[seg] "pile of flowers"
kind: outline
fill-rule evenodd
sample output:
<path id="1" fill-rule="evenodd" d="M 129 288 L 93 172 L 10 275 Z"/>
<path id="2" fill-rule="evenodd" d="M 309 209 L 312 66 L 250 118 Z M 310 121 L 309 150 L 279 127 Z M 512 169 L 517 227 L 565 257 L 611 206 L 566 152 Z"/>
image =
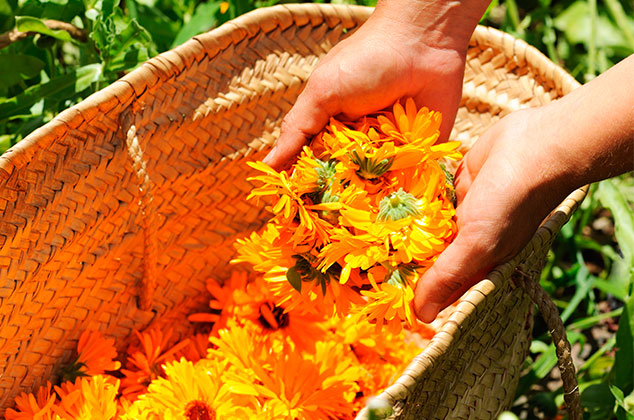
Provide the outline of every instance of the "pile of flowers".
<path id="1" fill-rule="evenodd" d="M 252 178 L 264 184 L 252 191 L 251 197 L 268 197 L 271 201 L 270 209 L 274 215 L 262 233 L 255 233 L 239 243 L 237 260 L 251 263 L 255 270 L 262 273 L 280 302 L 295 307 L 309 308 L 316 313 L 346 315 L 357 314 L 375 324 L 379 331 L 384 324 L 393 332 L 398 332 L 404 325 L 411 329 L 418 326 L 412 308 L 415 284 L 454 237 L 456 232 L 453 186 L 451 177 L 442 164 L 441 159 L 460 159 L 459 142 L 438 143 L 441 114 L 425 108 L 417 109 L 413 99 L 407 99 L 405 107 L 396 102 L 392 112 L 384 112 L 353 122 L 343 122 L 332 119 L 324 131 L 315 138 L 311 148 L 305 147 L 290 173 L 275 171 L 260 161 L 250 165 L 264 174 Z"/>
<path id="2" fill-rule="evenodd" d="M 29 419 L 240 419 L 297 420 L 352 419 L 368 400 L 389 385 L 435 333 L 435 329 L 416 321 L 411 309 L 415 283 L 456 234 L 451 183 L 439 160 L 460 158 L 455 142 L 436 144 L 441 115 L 425 108 L 418 110 L 410 99 L 405 105 L 395 104 L 393 111 L 369 116 L 357 122 L 332 121 L 310 148 L 305 148 L 291 172 L 277 172 L 260 162 L 251 165 L 265 174 L 254 178 L 264 183 L 251 196 L 272 198 L 271 209 L 274 215 L 262 231 L 238 241 L 236 263 L 249 262 L 253 271 L 236 269 L 230 279 L 209 279 L 206 285 L 211 297 L 208 311 L 190 315 L 189 319 L 201 332 L 185 338 L 172 337 L 171 332 L 153 328 L 136 335 L 136 340 L 122 353 L 118 353 L 114 341 L 94 332 L 84 332 L 78 340 L 76 355 L 61 372 L 59 384 L 47 383 L 33 394 L 22 393 L 5 415 L 8 420 Z"/>
<path id="3" fill-rule="evenodd" d="M 153 329 L 136 334 L 136 339 L 123 355 L 118 355 L 112 339 L 105 339 L 97 332 L 84 332 L 79 339 L 76 356 L 63 370 L 61 384 L 54 386 L 48 383 L 32 394 L 22 394 L 16 398 L 16 407 L 5 412 L 7 420 L 28 419 L 181 419 L 185 420 L 240 419 L 290 420 L 295 419 L 352 419 L 369 396 L 375 395 L 395 379 L 434 331 L 429 328 L 426 336 L 407 333 L 376 335 L 374 326 L 350 315 L 344 318 L 321 316 L 297 308 L 288 312 L 274 303 L 274 296 L 261 276 L 236 271 L 223 287 L 215 278 L 208 281 L 211 311 L 191 315 L 189 320 L 208 327 L 208 331 L 175 342 L 170 332 Z"/>

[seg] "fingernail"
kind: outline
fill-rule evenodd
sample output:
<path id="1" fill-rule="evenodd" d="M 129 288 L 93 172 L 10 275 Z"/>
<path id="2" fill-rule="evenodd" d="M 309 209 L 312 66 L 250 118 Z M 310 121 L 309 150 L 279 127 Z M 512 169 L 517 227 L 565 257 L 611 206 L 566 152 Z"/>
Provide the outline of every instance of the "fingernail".
<path id="1" fill-rule="evenodd" d="M 269 165 L 275 156 L 277 151 L 277 147 L 273 147 L 270 151 L 262 161 L 264 163 L 268 165 Z"/>
<path id="2" fill-rule="evenodd" d="M 439 312 L 440 305 L 433 303 L 427 303 L 418 311 L 418 315 L 419 319 L 425 323 L 430 323 L 434 321 Z"/>

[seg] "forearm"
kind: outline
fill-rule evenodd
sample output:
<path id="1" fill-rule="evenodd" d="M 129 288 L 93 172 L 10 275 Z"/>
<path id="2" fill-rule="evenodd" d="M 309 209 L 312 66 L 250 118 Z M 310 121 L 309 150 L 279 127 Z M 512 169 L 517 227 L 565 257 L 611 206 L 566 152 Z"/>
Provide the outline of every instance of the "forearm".
<path id="1" fill-rule="evenodd" d="M 541 130 L 555 131 L 546 137 L 555 140 L 555 156 L 563 162 L 560 177 L 565 180 L 569 189 L 634 170 L 634 54 L 589 83 L 574 91 L 549 107 L 544 114 Z"/>
<path id="2" fill-rule="evenodd" d="M 439 48 L 448 48 L 466 51 L 469 39 L 478 22 L 489 4 L 491 0 L 379 0 L 372 18 L 388 19 L 396 22 L 400 26 L 410 31 L 412 36 L 418 38 L 427 45 Z"/>

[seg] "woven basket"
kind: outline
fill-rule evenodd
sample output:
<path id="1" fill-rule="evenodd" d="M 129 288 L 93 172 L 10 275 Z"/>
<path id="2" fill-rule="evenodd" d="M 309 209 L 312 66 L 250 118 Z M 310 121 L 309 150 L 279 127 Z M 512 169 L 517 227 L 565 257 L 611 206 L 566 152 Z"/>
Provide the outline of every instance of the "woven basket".
<path id="1" fill-rule="evenodd" d="M 124 345 L 134 329 L 165 325 L 183 334 L 189 327 L 185 315 L 206 306 L 205 280 L 211 276 L 222 280 L 230 274 L 234 240 L 261 226 L 268 215 L 245 198 L 249 191 L 247 160 L 262 159 L 278 136 L 281 119 L 290 108 L 318 59 L 365 21 L 371 13 L 370 8 L 326 5 L 287 5 L 254 11 L 153 59 L 110 86 L 64 112 L 0 157 L 0 402 L 3 411 L 20 391 L 29 391 L 57 375 L 62 365 L 69 361 L 81 331 L 96 328 Z M 380 397 L 395 407 L 397 418 L 452 419 L 493 418 L 512 402 L 519 372 L 528 349 L 532 320 L 530 298 L 510 277 L 529 285 L 538 274 L 551 241 L 585 193 L 579 189 L 554 212 L 519 256 L 499 267 L 467 294 L 428 348 L 414 360 L 401 378 Z M 466 150 L 488 126 L 504 115 L 521 108 L 546 104 L 577 87 L 577 82 L 533 48 L 499 31 L 478 27 L 470 43 L 463 96 L 452 138 L 462 141 Z"/>

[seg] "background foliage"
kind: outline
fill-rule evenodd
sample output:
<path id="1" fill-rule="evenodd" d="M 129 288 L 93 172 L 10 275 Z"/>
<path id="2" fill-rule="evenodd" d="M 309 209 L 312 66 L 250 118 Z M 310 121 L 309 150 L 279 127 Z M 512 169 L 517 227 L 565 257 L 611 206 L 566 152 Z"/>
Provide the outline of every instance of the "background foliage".
<path id="1" fill-rule="evenodd" d="M 210 29 L 254 8 L 277 4 L 279 0 L 232 0 L 228 2 L 191 0 L 0 0 L 0 153 L 64 110 L 125 74 L 152 56 L 181 44 L 192 36 Z M 593 185 L 589 196 L 557 238 L 540 281 L 559 307 L 573 347 L 579 373 L 582 401 L 587 419 L 634 419 L 634 300 L 631 296 L 634 276 L 634 179 L 630 174 Z M 483 23 L 500 28 L 534 45 L 582 82 L 588 81 L 634 51 L 634 0 L 494 0 L 483 19 Z M 561 418 L 563 397 L 555 366 L 555 353 L 544 325 L 536 317 L 534 339 L 513 410 L 507 417 L 536 418 Z M 374 0 L 332 0 L 373 6 Z"/>

